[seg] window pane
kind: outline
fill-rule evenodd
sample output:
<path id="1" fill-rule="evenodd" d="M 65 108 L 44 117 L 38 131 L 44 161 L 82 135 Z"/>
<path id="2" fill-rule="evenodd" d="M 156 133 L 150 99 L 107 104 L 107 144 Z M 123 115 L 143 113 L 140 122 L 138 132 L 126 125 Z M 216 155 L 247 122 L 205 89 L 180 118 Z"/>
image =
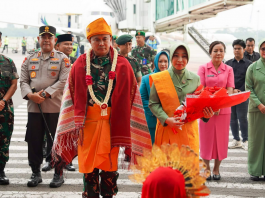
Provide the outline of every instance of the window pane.
<path id="1" fill-rule="evenodd" d="M 174 0 L 156 0 L 156 19 L 160 19 L 174 14 Z"/>
<path id="2" fill-rule="evenodd" d="M 100 15 L 100 11 L 93 11 L 92 10 L 91 15 Z"/>

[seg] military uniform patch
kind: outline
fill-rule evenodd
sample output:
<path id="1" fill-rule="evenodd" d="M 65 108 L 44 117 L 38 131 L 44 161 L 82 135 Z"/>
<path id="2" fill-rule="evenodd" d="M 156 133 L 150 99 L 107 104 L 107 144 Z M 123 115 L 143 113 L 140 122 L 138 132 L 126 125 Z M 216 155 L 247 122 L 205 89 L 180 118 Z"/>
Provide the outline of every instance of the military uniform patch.
<path id="1" fill-rule="evenodd" d="M 31 61 L 38 61 L 40 59 L 36 58 L 32 58 L 34 59 L 31 59 Z"/>
<path id="2" fill-rule="evenodd" d="M 42 56 L 41 55 L 41 52 L 38 52 L 38 57 Z"/>
<path id="3" fill-rule="evenodd" d="M 65 58 L 64 60 L 65 64 L 65 68 L 66 66 L 67 68 L 70 67 L 70 62 L 68 58 Z"/>
<path id="4" fill-rule="evenodd" d="M 35 69 L 37 67 L 33 66 L 32 65 L 32 69 Z"/>
<path id="5" fill-rule="evenodd" d="M 35 78 L 36 76 L 36 72 L 34 71 L 32 71 L 30 75 L 32 77 L 30 78 Z"/>
<path id="6" fill-rule="evenodd" d="M 50 57 L 54 57 L 54 52 L 51 52 Z"/>
<path id="7" fill-rule="evenodd" d="M 56 72 L 51 72 L 51 76 L 56 76 Z"/>
<path id="8" fill-rule="evenodd" d="M 53 58 L 50 60 L 55 61 L 59 60 L 59 58 Z"/>

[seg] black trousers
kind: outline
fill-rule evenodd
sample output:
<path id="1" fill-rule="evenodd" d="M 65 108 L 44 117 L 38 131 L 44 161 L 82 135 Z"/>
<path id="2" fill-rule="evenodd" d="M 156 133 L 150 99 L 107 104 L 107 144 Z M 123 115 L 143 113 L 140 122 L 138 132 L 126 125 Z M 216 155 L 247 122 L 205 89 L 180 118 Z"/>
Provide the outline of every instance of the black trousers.
<path id="1" fill-rule="evenodd" d="M 23 56 L 26 52 L 26 46 L 22 46 L 22 54 Z"/>
<path id="2" fill-rule="evenodd" d="M 37 166 L 42 164 L 43 160 L 43 150 L 42 148 L 44 136 L 46 130 L 43 118 L 41 114 L 42 113 L 30 113 L 29 111 L 28 115 L 28 119 L 26 135 L 25 140 L 28 144 L 28 155 L 29 165 L 32 166 Z M 44 113 L 44 115 L 53 139 L 54 139 L 55 134 L 59 116 L 59 113 Z M 46 162 L 50 162 L 51 160 L 51 151 L 53 143 L 47 131 L 46 137 L 47 135 L 47 153 Z"/>
<path id="3" fill-rule="evenodd" d="M 8 45 L 4 45 L 4 47 L 2 51 L 2 54 L 6 48 L 8 53 Z"/>

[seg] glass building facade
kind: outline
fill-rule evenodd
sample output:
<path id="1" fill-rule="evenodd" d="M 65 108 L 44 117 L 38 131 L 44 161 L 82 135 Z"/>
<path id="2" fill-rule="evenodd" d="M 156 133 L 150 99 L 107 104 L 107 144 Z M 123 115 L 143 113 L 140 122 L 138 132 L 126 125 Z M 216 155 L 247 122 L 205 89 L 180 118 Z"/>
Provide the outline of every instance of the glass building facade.
<path id="1" fill-rule="evenodd" d="M 160 19 L 173 15 L 175 11 L 178 12 L 200 4 L 203 3 L 204 3 L 212 0 L 156 0 L 156 20 Z"/>

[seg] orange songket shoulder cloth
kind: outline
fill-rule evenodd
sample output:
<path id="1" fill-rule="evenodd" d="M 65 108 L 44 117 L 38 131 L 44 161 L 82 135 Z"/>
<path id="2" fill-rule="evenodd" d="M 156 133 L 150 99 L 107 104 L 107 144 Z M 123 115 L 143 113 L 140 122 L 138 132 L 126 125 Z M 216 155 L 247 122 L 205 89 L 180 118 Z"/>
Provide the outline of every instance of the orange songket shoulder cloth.
<path id="1" fill-rule="evenodd" d="M 173 133 L 172 129 L 168 126 L 163 126 L 158 119 L 156 130 L 155 144 L 159 146 L 163 144 L 170 144 L 177 143 L 180 148 L 183 145 L 188 145 L 197 153 L 199 153 L 199 141 L 198 128 L 198 124 L 197 120 L 187 123 L 182 126 L 182 130 L 176 128 L 177 134 Z M 168 70 L 161 72 L 149 76 L 150 87 L 154 83 L 155 87 L 161 103 L 162 107 L 165 112 L 169 117 L 173 117 L 175 111 L 180 105 L 177 92 L 174 85 Z"/>

